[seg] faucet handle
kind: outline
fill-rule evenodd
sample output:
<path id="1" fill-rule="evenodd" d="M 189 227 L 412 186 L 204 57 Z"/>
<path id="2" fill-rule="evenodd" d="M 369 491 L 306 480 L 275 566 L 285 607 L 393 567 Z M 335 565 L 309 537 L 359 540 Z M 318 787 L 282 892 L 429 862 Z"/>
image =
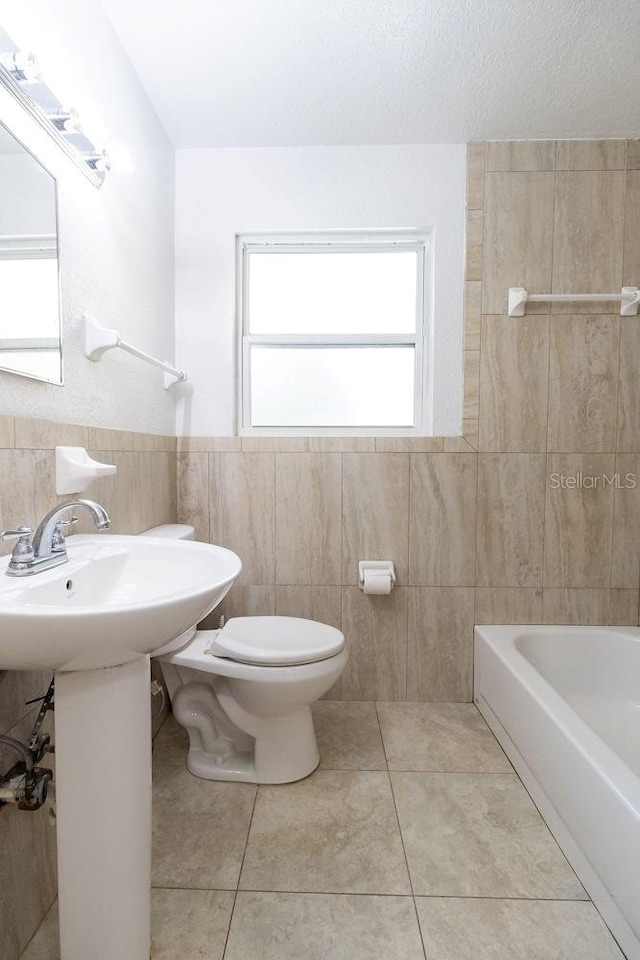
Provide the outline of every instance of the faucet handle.
<path id="1" fill-rule="evenodd" d="M 14 530 L 8 529 L 0 532 L 0 542 L 29 537 L 33 532 L 32 528 L 28 526 L 21 526 Z"/>
<path id="2" fill-rule="evenodd" d="M 61 519 L 56 523 L 52 540 L 52 550 L 55 552 L 65 551 L 65 538 L 63 533 L 63 529 L 74 525 L 78 522 L 79 518 L 75 515 L 70 518 L 65 520 Z"/>
<path id="3" fill-rule="evenodd" d="M 0 542 L 8 540 L 18 540 L 12 551 L 11 563 L 18 563 L 27 562 L 33 558 L 33 548 L 30 539 L 32 532 L 32 528 L 28 526 L 21 526 L 14 530 L 7 530 L 0 532 Z"/>
<path id="4" fill-rule="evenodd" d="M 69 526 L 74 525 L 78 522 L 79 518 L 76 516 L 72 516 L 71 518 L 63 520 L 59 520 L 56 524 L 56 529 L 60 529 L 60 528 Z"/>

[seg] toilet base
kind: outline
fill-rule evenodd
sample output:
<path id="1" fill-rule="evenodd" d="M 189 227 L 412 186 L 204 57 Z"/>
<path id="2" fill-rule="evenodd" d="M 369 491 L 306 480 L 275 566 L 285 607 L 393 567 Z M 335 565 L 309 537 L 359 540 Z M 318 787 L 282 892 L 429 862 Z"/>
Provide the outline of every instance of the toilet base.
<path id="1" fill-rule="evenodd" d="M 310 707 L 305 707 L 284 716 L 260 718 L 260 733 L 254 740 L 253 749 L 208 752 L 198 743 L 191 745 L 187 757 L 186 767 L 193 775 L 203 779 L 268 784 L 289 783 L 306 777 L 316 769 L 320 760 Z"/>

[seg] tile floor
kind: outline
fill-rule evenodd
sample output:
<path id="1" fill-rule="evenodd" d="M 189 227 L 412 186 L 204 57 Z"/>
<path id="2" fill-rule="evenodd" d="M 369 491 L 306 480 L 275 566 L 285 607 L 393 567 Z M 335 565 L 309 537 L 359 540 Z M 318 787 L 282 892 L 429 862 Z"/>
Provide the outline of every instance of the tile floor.
<path id="1" fill-rule="evenodd" d="M 321 701 L 314 707 L 322 760 L 319 770 L 301 783 L 275 787 L 206 782 L 192 777 L 183 769 L 187 738 L 170 717 L 156 738 L 154 756 L 153 960 L 512 960 L 622 960 L 622 955 L 474 705 Z M 55 911 L 49 913 L 21 960 L 58 960 Z"/>

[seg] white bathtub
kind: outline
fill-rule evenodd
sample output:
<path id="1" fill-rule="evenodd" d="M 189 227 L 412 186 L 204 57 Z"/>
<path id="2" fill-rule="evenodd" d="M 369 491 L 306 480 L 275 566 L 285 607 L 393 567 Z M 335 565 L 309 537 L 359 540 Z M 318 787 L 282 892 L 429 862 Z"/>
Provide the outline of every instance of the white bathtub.
<path id="1" fill-rule="evenodd" d="M 640 960 L 640 629 L 630 627 L 492 626 L 475 627 L 475 702 L 502 745 L 586 889 L 630 960 Z"/>

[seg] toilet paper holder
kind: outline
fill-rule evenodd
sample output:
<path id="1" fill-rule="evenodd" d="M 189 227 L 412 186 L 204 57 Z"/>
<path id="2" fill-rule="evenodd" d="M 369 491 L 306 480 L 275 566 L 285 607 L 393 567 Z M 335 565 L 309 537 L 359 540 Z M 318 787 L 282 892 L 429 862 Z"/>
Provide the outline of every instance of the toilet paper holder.
<path id="1" fill-rule="evenodd" d="M 362 560 L 358 562 L 359 582 L 359 587 L 363 592 L 367 592 L 365 588 L 365 580 L 369 581 L 376 577 L 389 577 L 390 581 L 390 590 L 395 585 L 396 579 L 394 564 L 392 560 Z"/>

